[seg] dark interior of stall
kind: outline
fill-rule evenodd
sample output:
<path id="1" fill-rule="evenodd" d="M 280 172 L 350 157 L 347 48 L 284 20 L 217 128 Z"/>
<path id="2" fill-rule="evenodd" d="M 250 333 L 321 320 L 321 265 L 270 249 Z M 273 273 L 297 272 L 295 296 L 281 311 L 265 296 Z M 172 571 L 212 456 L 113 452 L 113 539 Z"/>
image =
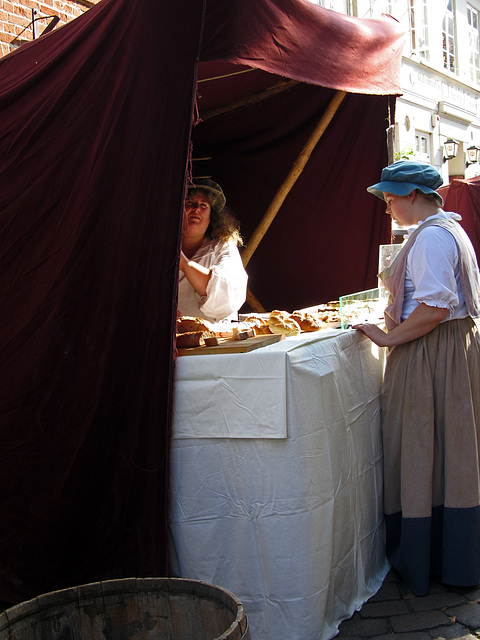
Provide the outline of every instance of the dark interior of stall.
<path id="1" fill-rule="evenodd" d="M 378 268 L 378 245 L 390 243 L 390 222 L 383 209 L 366 191 L 365 186 L 377 181 L 379 167 L 388 164 L 386 132 L 393 109 L 388 97 L 348 94 L 337 110 L 248 264 L 249 288 L 265 310 L 279 309 L 294 310 L 333 300 L 338 300 L 339 296 L 375 287 Z M 209 82 L 200 65 L 197 97 L 200 121 L 193 129 L 193 173 L 197 176 L 211 176 L 223 186 L 229 205 L 241 222 L 242 233 L 246 244 L 331 101 L 335 90 L 297 82 L 287 83 L 284 78 L 253 69 L 244 74 L 220 76 L 234 70 L 209 65 L 208 73 L 218 79 Z M 224 96 L 233 96 L 231 105 L 221 104 Z"/>

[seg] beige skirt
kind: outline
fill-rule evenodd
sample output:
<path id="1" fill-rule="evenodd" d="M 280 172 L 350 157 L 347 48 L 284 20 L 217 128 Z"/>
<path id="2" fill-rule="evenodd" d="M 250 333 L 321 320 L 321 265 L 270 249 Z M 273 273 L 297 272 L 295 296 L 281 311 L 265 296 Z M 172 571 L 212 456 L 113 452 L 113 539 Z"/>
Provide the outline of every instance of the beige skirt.
<path id="1" fill-rule="evenodd" d="M 442 323 L 430 333 L 414 341 L 393 348 L 388 355 L 382 397 L 382 425 L 384 445 L 384 500 L 387 536 L 387 552 L 391 561 L 418 593 L 428 591 L 428 575 L 434 572 L 450 584 L 477 584 L 480 580 L 480 338 L 476 323 L 470 318 Z M 417 572 L 416 566 L 423 574 L 419 582 L 411 574 Z M 458 567 L 451 574 L 450 565 Z"/>

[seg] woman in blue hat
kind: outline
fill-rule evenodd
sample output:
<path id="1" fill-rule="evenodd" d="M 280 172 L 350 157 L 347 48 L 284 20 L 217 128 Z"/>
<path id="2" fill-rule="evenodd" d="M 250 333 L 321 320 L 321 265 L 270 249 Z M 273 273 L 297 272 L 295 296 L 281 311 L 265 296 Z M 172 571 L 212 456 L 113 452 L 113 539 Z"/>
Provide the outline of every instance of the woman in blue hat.
<path id="1" fill-rule="evenodd" d="M 238 320 L 238 310 L 246 300 L 247 276 L 237 247 L 242 244 L 238 222 L 225 206 L 226 201 L 222 188 L 213 180 L 205 178 L 195 180 L 189 188 L 185 202 L 185 210 L 180 268 L 178 297 L 178 314 L 202 318 L 213 322 L 228 319 Z"/>
<path id="2" fill-rule="evenodd" d="M 400 225 L 411 229 L 397 258 L 379 277 L 391 295 L 385 313 L 386 332 L 374 324 L 360 324 L 355 327 L 377 344 L 389 348 L 382 393 L 382 425 L 384 445 L 384 498 L 387 554 L 392 566 L 396 568 L 416 595 L 425 595 L 429 588 L 429 576 L 437 576 L 446 584 L 468 586 L 480 584 L 480 336 L 473 318 L 480 316 L 480 276 L 473 246 L 458 221 L 461 217 L 457 214 L 441 210 L 443 202 L 436 190 L 444 182 L 438 171 L 430 165 L 401 160 L 385 168 L 380 182 L 366 189 L 386 202 L 386 212 Z"/>

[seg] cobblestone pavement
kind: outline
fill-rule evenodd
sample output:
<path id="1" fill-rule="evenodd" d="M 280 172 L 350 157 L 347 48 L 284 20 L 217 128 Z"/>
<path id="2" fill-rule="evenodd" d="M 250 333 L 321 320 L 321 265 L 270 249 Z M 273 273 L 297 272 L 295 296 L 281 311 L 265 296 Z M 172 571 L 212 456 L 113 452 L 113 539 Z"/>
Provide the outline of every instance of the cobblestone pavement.
<path id="1" fill-rule="evenodd" d="M 409 590 L 395 570 L 391 569 L 378 593 L 367 601 L 360 610 L 349 619 L 342 622 L 335 640 L 389 640 L 393 637 L 400 640 L 469 640 L 480 639 L 480 586 L 464 588 L 447 586 L 437 582 L 431 581 L 429 595 L 417 598 Z"/>

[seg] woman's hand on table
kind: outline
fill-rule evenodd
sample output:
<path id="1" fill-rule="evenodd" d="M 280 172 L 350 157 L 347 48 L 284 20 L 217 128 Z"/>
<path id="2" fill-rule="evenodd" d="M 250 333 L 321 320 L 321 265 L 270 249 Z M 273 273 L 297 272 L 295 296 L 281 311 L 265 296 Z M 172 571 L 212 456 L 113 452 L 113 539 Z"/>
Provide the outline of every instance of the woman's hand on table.
<path id="1" fill-rule="evenodd" d="M 374 342 L 378 346 L 383 347 L 387 346 L 391 346 L 389 343 L 389 335 L 381 329 L 375 324 L 367 323 L 362 323 L 353 325 L 353 329 L 360 331 Z"/>

